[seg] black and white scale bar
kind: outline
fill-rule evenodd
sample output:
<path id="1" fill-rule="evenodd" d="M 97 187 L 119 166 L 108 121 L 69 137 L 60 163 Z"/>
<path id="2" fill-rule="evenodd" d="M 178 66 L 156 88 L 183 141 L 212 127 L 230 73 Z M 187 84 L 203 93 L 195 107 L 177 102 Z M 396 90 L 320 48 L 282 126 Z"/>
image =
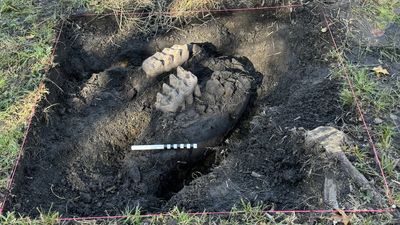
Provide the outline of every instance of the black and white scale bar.
<path id="1" fill-rule="evenodd" d="M 155 145 L 133 145 L 131 146 L 131 150 L 135 151 L 154 150 L 175 150 L 192 149 L 196 149 L 198 148 L 197 144 L 157 144 Z"/>

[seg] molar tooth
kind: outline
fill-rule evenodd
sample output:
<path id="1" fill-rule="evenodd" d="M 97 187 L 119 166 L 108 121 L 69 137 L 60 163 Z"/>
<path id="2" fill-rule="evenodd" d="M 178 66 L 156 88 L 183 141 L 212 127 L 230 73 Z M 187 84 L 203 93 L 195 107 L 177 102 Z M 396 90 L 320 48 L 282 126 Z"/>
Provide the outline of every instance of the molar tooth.
<path id="1" fill-rule="evenodd" d="M 158 71 L 162 70 L 164 67 L 164 62 L 159 60 L 158 59 L 154 57 L 150 57 L 143 62 L 142 67 L 142 68 L 145 72 L 148 77 L 154 77 L 158 75 Z"/>
<path id="2" fill-rule="evenodd" d="M 179 95 L 179 91 L 177 89 L 171 88 L 169 91 L 169 92 L 164 93 L 164 95 L 169 97 L 169 98 L 173 100 L 174 99 L 178 97 Z"/>
<path id="3" fill-rule="evenodd" d="M 172 88 L 172 87 L 165 83 L 163 83 L 162 90 L 163 93 L 169 93 L 175 90 Z"/>
<path id="4" fill-rule="evenodd" d="M 178 49 L 173 49 L 167 48 L 163 50 L 163 54 L 164 53 L 168 55 L 172 56 L 173 61 L 171 63 L 171 69 L 174 68 L 179 67 L 177 66 L 181 65 L 181 60 L 182 50 Z"/>
<path id="5" fill-rule="evenodd" d="M 177 67 L 177 75 L 186 85 L 191 87 L 192 89 L 194 85 L 197 84 L 198 81 L 196 76 L 189 71 L 184 70 L 181 66 Z"/>
<path id="6" fill-rule="evenodd" d="M 171 49 L 180 50 L 180 57 L 182 61 L 182 63 L 180 64 L 182 64 L 189 59 L 189 44 L 186 44 L 182 45 L 173 45 L 171 48 Z"/>
<path id="7" fill-rule="evenodd" d="M 185 71 L 182 67 L 178 66 L 180 67 L 177 67 L 177 76 L 182 79 L 189 79 L 190 77 L 189 73 L 187 72 L 189 71 Z"/>
<path id="8" fill-rule="evenodd" d="M 179 106 L 176 102 L 176 100 L 174 103 L 174 98 L 170 97 L 172 96 L 167 96 L 160 94 L 162 93 L 157 93 L 157 99 L 155 105 L 156 109 L 158 109 L 164 112 L 176 112 Z"/>
<path id="9" fill-rule="evenodd" d="M 164 64 L 163 62 L 164 67 L 161 73 L 169 71 L 175 67 L 173 65 L 174 61 L 174 57 L 171 55 L 161 52 L 158 52 L 152 56 L 154 57 L 164 62 Z"/>
<path id="10" fill-rule="evenodd" d="M 186 62 L 189 58 L 189 48 L 187 44 L 185 45 L 174 45 L 170 48 L 166 48 L 161 52 L 157 52 L 152 56 L 146 59 L 142 64 L 142 68 L 145 72 L 148 77 L 154 77 L 158 75 L 168 71 L 181 65 Z M 161 66 L 159 61 L 161 61 L 162 66 Z"/>
<path id="11" fill-rule="evenodd" d="M 156 52 L 156 53 L 151 56 L 151 57 L 156 59 L 159 60 L 164 60 L 165 58 L 165 54 L 161 52 Z"/>
<path id="12" fill-rule="evenodd" d="M 164 112 L 175 112 L 179 110 L 185 110 L 185 103 L 190 105 L 194 103 L 193 95 L 194 91 L 197 97 L 201 95 L 199 87 L 197 84 L 197 77 L 189 71 L 187 71 L 178 66 L 177 71 L 178 76 L 171 74 L 169 77 L 169 85 L 164 83 L 162 87 L 162 91 L 164 95 L 158 94 L 157 97 L 156 108 Z"/>
<path id="13" fill-rule="evenodd" d="M 170 102 L 167 96 L 164 95 L 158 92 L 156 98 L 156 108 L 158 104 L 158 106 L 164 106 L 169 104 Z"/>
<path id="14" fill-rule="evenodd" d="M 173 74 L 172 73 L 169 77 L 169 82 L 172 87 L 179 88 L 177 87 L 181 86 L 182 81 L 177 77 Z"/>

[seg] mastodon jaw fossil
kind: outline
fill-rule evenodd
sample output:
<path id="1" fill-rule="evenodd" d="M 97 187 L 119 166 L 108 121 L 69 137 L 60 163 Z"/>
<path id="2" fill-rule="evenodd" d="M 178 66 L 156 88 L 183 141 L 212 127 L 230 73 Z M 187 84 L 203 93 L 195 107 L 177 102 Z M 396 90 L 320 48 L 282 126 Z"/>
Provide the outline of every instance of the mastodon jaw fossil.
<path id="1" fill-rule="evenodd" d="M 199 97 L 201 95 L 199 87 L 197 83 L 198 81 L 197 77 L 189 71 L 184 70 L 182 67 L 178 66 L 177 69 L 177 76 L 171 74 L 169 77 L 169 85 L 164 82 L 162 89 L 162 93 L 157 93 L 156 101 L 155 106 L 158 110 L 165 112 L 176 112 L 180 108 L 184 108 L 186 104 L 193 104 L 193 94 Z"/>
<path id="2" fill-rule="evenodd" d="M 154 77 L 165 72 L 167 72 L 181 65 L 189 59 L 189 47 L 188 43 L 183 45 L 174 45 L 170 48 L 166 48 L 161 51 L 163 52 L 157 52 L 142 62 L 142 68 L 148 77 Z"/>

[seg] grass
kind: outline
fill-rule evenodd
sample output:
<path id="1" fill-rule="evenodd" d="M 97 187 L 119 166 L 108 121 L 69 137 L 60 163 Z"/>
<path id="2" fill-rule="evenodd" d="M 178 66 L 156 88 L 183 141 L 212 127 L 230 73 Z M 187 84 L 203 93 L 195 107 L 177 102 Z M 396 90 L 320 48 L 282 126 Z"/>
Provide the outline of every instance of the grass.
<path id="1" fill-rule="evenodd" d="M 125 210 L 122 214 L 123 215 L 127 217 L 124 220 L 123 218 L 123 223 L 126 224 L 138 225 L 141 224 L 142 220 L 141 215 L 140 207 L 136 207 L 135 209 L 129 209 L 129 208 Z"/>
<path id="2" fill-rule="evenodd" d="M 315 224 L 341 224 L 342 217 L 337 214 L 315 214 L 311 215 L 291 214 L 270 214 L 263 212 L 263 206 L 259 205 L 253 206 L 248 203 L 243 202 L 240 206 L 232 209 L 231 214 L 226 216 L 198 215 L 192 215 L 175 207 L 169 214 L 149 217 L 140 217 L 140 212 L 135 209 L 133 214 L 128 214 L 126 218 L 111 220 L 91 220 L 76 222 L 73 224 L 90 225 L 100 224 L 103 225 L 118 225 L 122 224 L 133 225 L 143 224 L 150 225 L 162 225 L 166 224 L 189 225 L 202 225 L 206 224 L 223 225 L 285 225 L 289 224 L 291 225 L 310 224 L 310 220 Z M 0 223 L 6 225 L 40 225 L 69 224 L 66 222 L 60 222 L 58 213 L 46 213 L 41 215 L 38 219 L 34 220 L 27 218 L 19 217 L 14 213 L 9 213 L 0 217 Z M 393 217 L 389 214 L 345 214 L 353 224 L 393 224 Z"/>
<path id="3" fill-rule="evenodd" d="M 400 97 L 398 94 L 399 90 L 397 86 L 393 87 L 385 85 L 385 80 L 378 78 L 372 71 L 365 68 L 361 68 L 348 62 L 345 62 L 346 67 L 349 78 L 352 82 L 355 93 L 361 102 L 363 106 L 367 107 L 371 106 L 374 112 L 374 115 L 379 116 L 397 109 L 397 103 L 400 99 Z M 343 82 L 343 85 L 339 94 L 342 104 L 346 106 L 354 106 L 355 102 L 354 98 L 347 80 Z"/>
<path id="4" fill-rule="evenodd" d="M 343 61 L 357 97 L 360 100 L 363 110 L 366 114 L 367 118 L 384 118 L 388 118 L 390 113 L 399 111 L 398 103 L 400 98 L 398 94 L 400 91 L 400 86 L 386 83 L 387 81 L 378 77 L 370 70 L 354 65 L 343 59 Z M 391 178 L 395 178 L 396 182 L 400 177 L 400 172 L 397 168 L 398 164 L 398 157 L 400 153 L 399 146 L 393 146 L 392 142 L 395 135 L 400 135 L 392 121 L 388 120 L 381 124 L 370 123 L 369 125 L 372 129 L 376 141 L 376 145 L 381 154 L 380 157 L 383 168 L 386 174 Z M 376 173 L 375 162 L 371 159 L 366 158 L 365 153 L 371 150 L 365 147 L 358 147 L 358 146 L 349 151 L 351 155 L 355 156 L 357 160 L 355 164 L 360 171 L 367 175 L 380 177 L 380 174 Z M 343 84 L 339 94 L 342 104 L 355 110 L 355 100 L 348 84 L 347 81 L 343 81 Z M 344 72 L 339 70 L 339 73 Z"/>
<path id="5" fill-rule="evenodd" d="M 5 215 L 1 215 L 0 217 L 0 221 L 2 225 L 53 225 L 58 224 L 58 223 L 60 216 L 58 213 L 54 212 L 41 213 L 38 219 L 33 220 L 29 218 L 17 216 L 15 213 L 11 212 L 12 213 L 8 213 Z"/>
<path id="6" fill-rule="evenodd" d="M 375 95 L 376 91 L 376 84 L 370 77 L 366 69 L 362 69 L 356 68 L 349 64 L 347 64 L 349 77 L 354 87 L 355 94 L 361 98 L 363 102 L 370 103 L 372 102 L 373 95 Z M 340 93 L 340 97 L 344 105 L 354 105 L 355 101 L 349 85 L 346 81 L 344 84 Z"/>
<path id="7" fill-rule="evenodd" d="M 380 150 L 381 148 L 384 152 L 385 151 L 389 150 L 392 146 L 392 140 L 395 133 L 396 132 L 395 127 L 389 124 L 381 124 L 376 127 L 377 128 L 377 132 L 379 136 L 378 142 L 379 144 Z"/>
<path id="8" fill-rule="evenodd" d="M 373 66 L 353 64 L 346 57 L 347 53 L 351 53 L 351 49 L 345 49 L 346 42 L 344 43 L 341 52 L 331 53 L 329 57 L 335 56 L 344 67 L 335 71 L 336 76 L 343 78 L 343 84 L 339 94 L 340 98 L 345 110 L 353 111 L 352 115 L 356 115 L 355 110 L 355 100 L 353 96 L 348 83 L 344 78 L 344 70 L 348 73 L 350 79 L 353 84 L 355 93 L 360 102 L 378 150 L 381 163 L 393 194 L 394 202 L 398 206 L 400 203 L 399 186 L 400 176 L 399 161 L 400 151 L 400 147 L 393 142 L 394 138 L 398 138 L 400 134 L 393 121 L 389 118 L 392 113 L 397 114 L 400 112 L 400 108 L 398 104 L 400 101 L 400 90 L 398 75 L 398 71 L 389 71 L 389 75 L 385 77 L 377 76 L 372 70 Z M 364 7 L 354 9 L 357 15 L 368 19 L 371 23 L 373 28 L 384 30 L 389 24 L 396 23 L 400 24 L 399 14 L 396 14 L 394 10 L 400 8 L 400 1 L 382 0 L 380 1 L 364 1 Z M 377 169 L 376 163 L 371 155 L 371 150 L 366 140 L 358 145 L 348 149 L 346 154 L 355 158 L 355 165 L 368 179 L 373 180 L 376 184 L 376 188 L 384 194 L 382 178 Z M 362 62 L 365 57 L 369 56 L 377 57 L 382 66 L 387 68 L 391 64 L 396 64 L 400 61 L 399 47 L 398 43 L 393 42 L 388 46 L 370 48 L 361 43 L 357 47 L 361 49 L 357 62 Z M 371 222 L 369 216 L 360 216 L 355 217 L 359 224 L 375 224 L 375 222 Z M 388 214 L 382 214 L 382 219 L 385 220 Z M 349 126 L 353 133 L 359 132 Z M 376 117 L 381 122 L 375 122 Z M 357 117 L 355 121 L 360 120 Z M 361 136 L 365 137 L 365 133 Z"/>
<path id="9" fill-rule="evenodd" d="M 0 3 L 0 15 L 1 19 L 0 28 L 0 133 L 0 152 L 1 156 L 0 165 L 0 190 L 4 188 L 5 180 L 8 175 L 19 148 L 21 138 L 22 138 L 26 122 L 37 99 L 36 96 L 44 94 L 46 91 L 39 87 L 40 80 L 44 77 L 45 69 L 49 64 L 49 59 L 51 48 L 52 38 L 54 34 L 53 28 L 55 24 L 52 15 L 46 21 L 41 18 L 42 13 L 40 8 L 34 5 L 33 1 L 11 0 L 5 0 Z"/>
<path id="10" fill-rule="evenodd" d="M 163 215 L 148 217 L 144 217 L 140 216 L 140 209 L 136 208 L 135 210 L 126 210 L 123 215 L 127 218 L 113 220 L 83 221 L 73 224 L 102 224 L 106 225 L 117 224 L 125 224 L 134 225 L 143 224 L 156 225 L 167 224 L 190 225 L 216 224 L 227 225 L 252 225 L 256 224 L 263 225 L 277 225 L 292 224 L 290 225 L 304 224 L 309 215 L 306 217 L 293 214 L 270 214 L 263 212 L 264 206 L 260 205 L 253 206 L 249 203 L 242 201 L 242 204 L 237 207 L 233 208 L 230 215 L 223 216 L 203 215 L 192 215 L 176 207 L 167 214 Z M 24 217 L 19 217 L 14 213 L 7 213 L 6 215 L 0 216 L 0 223 L 6 225 L 40 225 L 65 224 L 59 221 L 60 215 L 57 213 L 48 212 L 46 213 L 42 213 L 38 219 L 34 220 Z M 325 214 L 324 216 L 318 215 L 314 215 L 319 223 L 317 224 L 327 224 L 334 220 L 333 215 Z"/>
<path id="11" fill-rule="evenodd" d="M 368 19 L 374 26 L 375 27 L 379 29 L 383 29 L 389 25 L 391 23 L 400 23 L 400 15 L 394 11 L 400 7 L 400 2 L 397 0 L 364 0 L 359 12 L 363 13 L 365 15 L 369 15 Z"/>
<path id="12" fill-rule="evenodd" d="M 204 0 L 200 1 L 194 0 L 176 0 L 171 3 L 169 8 L 173 16 L 178 17 L 190 17 L 194 14 L 189 12 L 192 11 L 206 11 L 209 9 L 219 9 L 221 6 L 222 1 L 218 0 Z"/>

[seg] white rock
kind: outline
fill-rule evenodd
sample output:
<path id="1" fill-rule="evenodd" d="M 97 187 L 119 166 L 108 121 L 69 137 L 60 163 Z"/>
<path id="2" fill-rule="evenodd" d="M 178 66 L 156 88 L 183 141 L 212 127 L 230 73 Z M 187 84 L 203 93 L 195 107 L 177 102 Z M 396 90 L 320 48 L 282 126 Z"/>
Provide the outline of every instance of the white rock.
<path id="1" fill-rule="evenodd" d="M 393 120 L 397 120 L 398 118 L 396 115 L 392 114 L 390 114 L 389 117 Z"/>
<path id="2" fill-rule="evenodd" d="M 374 121 L 375 124 L 379 124 L 383 123 L 383 120 L 379 118 L 375 118 Z"/>
<path id="3" fill-rule="evenodd" d="M 262 177 L 262 175 L 256 172 L 252 171 L 251 173 L 251 177 L 252 176 L 256 178 L 258 178 Z"/>
<path id="4" fill-rule="evenodd" d="M 307 146 L 311 146 L 317 143 L 323 146 L 324 149 L 328 152 L 333 153 L 342 152 L 342 145 L 344 145 L 345 139 L 345 134 L 342 132 L 332 127 L 326 126 L 320 126 L 322 127 L 317 127 L 316 129 L 309 131 L 306 132 L 306 137 L 305 141 Z"/>

